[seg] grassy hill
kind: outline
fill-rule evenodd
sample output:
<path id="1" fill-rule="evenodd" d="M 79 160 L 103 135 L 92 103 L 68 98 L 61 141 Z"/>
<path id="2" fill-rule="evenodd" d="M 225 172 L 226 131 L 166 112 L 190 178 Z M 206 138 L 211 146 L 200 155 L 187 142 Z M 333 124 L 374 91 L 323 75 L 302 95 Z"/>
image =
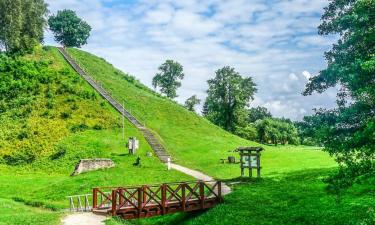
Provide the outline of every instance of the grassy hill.
<path id="1" fill-rule="evenodd" d="M 167 171 L 164 165 L 155 157 L 145 157 L 146 152 L 153 151 L 138 130 L 126 120 L 125 127 L 126 137 L 135 136 L 141 141 L 138 153 L 142 158 L 142 167 L 131 166 L 137 156 L 126 155 L 122 133 L 120 115 L 109 105 L 78 75 L 70 67 L 54 46 L 35 49 L 35 53 L 16 60 L 1 56 L 0 65 L 0 224 L 59 224 L 59 218 L 65 213 L 61 210 L 68 207 L 67 195 L 90 193 L 93 186 L 112 186 L 187 180 L 191 178 L 176 171 Z M 260 144 L 242 139 L 223 130 L 201 117 L 187 110 L 178 104 L 161 96 L 143 85 L 132 77 L 118 70 L 104 60 L 86 52 L 74 49 L 67 49 L 77 62 L 120 102 L 124 101 L 126 108 L 148 127 L 157 132 L 161 141 L 177 163 L 202 171 L 217 178 L 246 182 L 243 184 L 234 186 L 234 192 L 225 197 L 225 204 L 201 214 L 178 214 L 139 221 L 126 222 L 112 219 L 107 224 L 137 223 L 146 224 L 219 224 L 224 221 L 224 216 L 232 220 L 238 215 L 243 216 L 238 224 L 247 224 L 246 218 L 256 216 L 258 224 L 272 214 L 279 213 L 269 224 L 285 223 L 289 217 L 291 222 L 298 223 L 308 214 L 307 220 L 315 220 L 321 224 L 334 221 L 342 214 L 352 212 L 357 216 L 351 216 L 353 223 L 369 218 L 373 195 L 373 183 L 354 188 L 351 193 L 345 195 L 346 201 L 333 204 L 333 198 L 324 192 L 324 184 L 321 180 L 337 165 L 328 155 L 317 148 L 298 146 L 264 146 L 266 150 L 262 154 L 262 173 L 265 178 L 259 181 L 238 180 L 239 172 L 238 164 L 221 164 L 220 159 L 237 153 L 229 152 L 239 146 Z M 115 168 L 86 173 L 73 177 L 69 175 L 80 158 L 110 157 L 116 164 Z M 306 207 L 302 212 L 298 209 L 302 207 Z M 247 210 L 255 206 L 253 211 Z"/>
<path id="2" fill-rule="evenodd" d="M 68 49 L 68 51 L 79 64 L 116 99 L 120 102 L 125 102 L 125 107 L 147 126 L 160 135 L 160 139 L 163 143 L 176 162 L 181 164 L 207 173 L 218 178 L 231 178 L 239 176 L 238 165 L 220 164 L 220 158 L 226 158 L 230 155 L 238 156 L 237 154 L 230 151 L 240 146 L 259 146 L 260 144 L 254 142 L 248 141 L 227 132 L 194 113 L 187 110 L 180 105 L 168 99 L 161 96 L 143 85 L 132 77 L 120 71 L 107 62 L 103 59 L 83 51 L 75 49 Z M 264 146 L 266 150 L 262 156 L 262 163 L 264 167 L 263 173 L 267 176 L 294 170 L 314 168 L 330 167 L 335 166 L 334 161 L 327 154 L 317 150 L 317 148 L 286 146 L 275 147 L 271 146 Z"/>
<path id="3" fill-rule="evenodd" d="M 19 214 L 32 215 L 39 218 L 44 210 L 19 207 L 22 203 L 32 206 L 40 206 L 55 210 L 69 207 L 66 196 L 74 194 L 83 194 L 91 192 L 92 187 L 97 186 L 127 185 L 149 183 L 156 183 L 180 180 L 190 180 L 191 178 L 175 171 L 167 171 L 165 166 L 155 157 L 146 157 L 146 152 L 152 152 L 151 148 L 141 134 L 133 125 L 126 121 L 125 126 L 125 137 L 136 136 L 140 141 L 140 148 L 138 152 L 142 159 L 142 167 L 136 167 L 132 166 L 137 156 L 126 155 L 125 143 L 122 137 L 121 116 L 88 85 L 79 75 L 74 72 L 55 48 L 36 48 L 35 53 L 16 60 L 2 56 L 0 63 L 0 128 L 0 198 L 2 202 L 18 201 L 9 207 L 14 208 Z M 82 158 L 112 158 L 116 164 L 115 168 L 82 174 L 74 177 L 70 176 L 76 163 Z M 53 213 L 45 211 L 49 218 L 56 218 L 43 222 L 34 223 L 31 215 L 28 222 L 26 216 L 19 219 L 19 224 L 50 224 L 61 216 L 61 212 Z M 16 218 L 10 222 L 7 216 L 0 216 L 0 224 L 17 224 Z M 0 205 L 1 214 L 6 211 L 5 203 Z"/>

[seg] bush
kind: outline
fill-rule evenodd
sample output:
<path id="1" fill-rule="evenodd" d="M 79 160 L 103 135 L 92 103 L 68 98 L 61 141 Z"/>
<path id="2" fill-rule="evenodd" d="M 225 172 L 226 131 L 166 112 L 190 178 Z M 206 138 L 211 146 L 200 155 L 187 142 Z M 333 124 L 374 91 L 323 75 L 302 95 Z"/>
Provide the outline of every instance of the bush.
<path id="1" fill-rule="evenodd" d="M 70 130 L 75 133 L 76 132 L 81 132 L 87 130 L 89 128 L 86 124 L 82 123 L 78 125 L 73 125 Z"/>
<path id="2" fill-rule="evenodd" d="M 71 112 L 63 112 L 60 114 L 60 118 L 62 119 L 66 119 L 71 118 Z"/>
<path id="3" fill-rule="evenodd" d="M 57 151 L 53 154 L 50 157 L 51 160 L 56 160 L 63 157 L 66 154 L 67 150 L 65 146 L 58 145 L 57 147 Z"/>
<path id="4" fill-rule="evenodd" d="M 248 140 L 255 141 L 257 139 L 258 135 L 256 128 L 251 125 L 249 125 L 245 127 L 236 127 L 235 132 L 235 134 L 243 138 Z"/>

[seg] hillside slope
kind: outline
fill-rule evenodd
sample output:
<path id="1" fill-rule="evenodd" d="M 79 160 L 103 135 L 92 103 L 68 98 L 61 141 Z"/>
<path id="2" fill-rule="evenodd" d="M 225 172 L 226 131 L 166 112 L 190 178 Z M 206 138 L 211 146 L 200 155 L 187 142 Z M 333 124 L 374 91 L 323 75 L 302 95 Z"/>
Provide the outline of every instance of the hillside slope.
<path id="1" fill-rule="evenodd" d="M 36 49 L 34 54 L 17 59 L 13 59 L 3 56 L 0 60 L 0 166 L 0 198 L 13 199 L 31 205 L 42 206 L 54 209 L 67 208 L 69 203 L 65 197 L 69 195 L 92 193 L 92 187 L 99 186 L 112 186 L 168 182 L 192 179 L 176 171 L 167 171 L 165 166 L 155 157 L 146 157 L 146 152 L 153 152 L 140 132 L 129 122 L 125 120 L 125 137 L 137 137 L 140 141 L 140 148 L 137 153 L 142 159 L 142 167 L 136 167 L 132 166 L 138 155 L 128 155 L 122 133 L 122 119 L 120 114 L 116 111 L 89 86 L 79 75 L 74 72 L 55 48 L 46 47 Z M 70 176 L 77 162 L 83 158 L 112 158 L 116 164 L 115 168 L 86 173 L 74 177 Z M 4 207 L 0 205 L 0 211 Z"/>
<path id="2" fill-rule="evenodd" d="M 119 102 L 124 102 L 127 109 L 149 128 L 150 128 L 160 135 L 160 139 L 163 143 L 176 162 L 191 168 L 197 169 L 207 173 L 217 178 L 232 178 L 238 176 L 238 165 L 227 165 L 220 164 L 220 159 L 237 153 L 229 152 L 239 146 L 259 146 L 259 144 L 254 142 L 248 141 L 227 132 L 194 113 L 187 110 L 180 105 L 166 98 L 161 96 L 143 85 L 132 77 L 115 68 L 103 59 L 86 52 L 75 49 L 68 49 L 69 54 L 99 83 Z M 311 148 L 279 147 L 264 146 L 266 150 L 263 155 L 263 164 L 265 174 L 273 174 L 303 168 L 313 168 L 330 167 L 336 165 L 331 158 L 326 154 Z"/>

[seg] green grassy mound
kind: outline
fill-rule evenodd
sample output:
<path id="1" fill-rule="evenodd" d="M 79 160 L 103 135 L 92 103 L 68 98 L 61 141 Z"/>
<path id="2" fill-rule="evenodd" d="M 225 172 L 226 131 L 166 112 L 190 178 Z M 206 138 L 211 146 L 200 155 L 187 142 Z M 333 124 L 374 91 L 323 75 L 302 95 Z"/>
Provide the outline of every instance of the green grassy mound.
<path id="1" fill-rule="evenodd" d="M 130 122 L 125 121 L 125 137 L 136 136 L 140 141 L 140 148 L 138 154 L 142 158 L 140 167 L 132 166 L 138 155 L 128 155 L 122 135 L 122 117 L 86 83 L 79 75 L 74 72 L 55 48 L 46 47 L 35 50 L 34 54 L 18 59 L 13 59 L 1 56 L 0 65 L 0 163 L 0 197 L 9 201 L 17 200 L 18 203 L 11 207 L 16 209 L 21 203 L 32 206 L 49 208 L 56 210 L 69 208 L 68 195 L 91 193 L 93 186 L 112 186 L 169 182 L 181 180 L 190 180 L 190 177 L 175 171 L 167 171 L 166 167 L 155 156 L 146 158 L 146 152 L 152 152 L 151 148 L 138 130 Z M 70 176 L 77 162 L 83 158 L 112 158 L 117 167 L 109 169 L 86 173 L 74 177 Z M 28 224 L 21 218 L 14 218 L 11 224 Z M 44 212 L 36 210 L 38 218 Z M 1 214 L 5 206 L 1 204 L 0 210 Z"/>
<path id="2" fill-rule="evenodd" d="M 229 151 L 241 146 L 259 146 L 258 143 L 248 141 L 231 134 L 214 125 L 205 119 L 192 112 L 189 111 L 180 105 L 168 99 L 162 97 L 146 87 L 130 76 L 123 73 L 104 60 L 89 53 L 75 49 L 68 49 L 68 51 L 78 63 L 120 102 L 125 102 L 125 107 L 147 126 L 157 132 L 168 151 L 172 155 L 176 162 L 189 167 L 200 170 L 218 178 L 230 178 L 237 177 L 239 173 L 238 165 L 221 165 L 219 159 L 238 154 Z M 329 167 L 335 166 L 334 162 L 327 154 L 313 148 L 289 146 L 274 147 L 270 146 L 264 146 L 267 150 L 263 153 L 262 160 L 265 174 L 270 174 L 281 173 L 301 169 Z"/>

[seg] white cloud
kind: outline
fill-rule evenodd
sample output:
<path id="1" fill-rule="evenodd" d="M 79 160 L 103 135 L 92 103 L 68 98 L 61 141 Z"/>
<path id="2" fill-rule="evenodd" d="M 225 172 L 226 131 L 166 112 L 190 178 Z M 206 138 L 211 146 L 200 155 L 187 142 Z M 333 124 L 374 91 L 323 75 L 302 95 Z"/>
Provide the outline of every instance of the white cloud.
<path id="1" fill-rule="evenodd" d="M 320 23 L 318 14 L 322 14 L 322 8 L 328 3 L 324 0 L 261 1 L 235 0 L 230 1 L 216 0 L 199 1 L 195 0 L 143 0 L 129 3 L 121 1 L 87 0 L 67 0 L 63 1 L 47 0 L 53 13 L 60 9 L 69 8 L 74 10 L 90 24 L 93 28 L 89 43 L 84 49 L 105 58 L 117 67 L 134 75 L 147 85 L 151 85 L 152 78 L 160 64 L 167 59 L 175 59 L 184 66 L 185 78 L 182 82 L 182 86 L 178 91 L 179 96 L 177 100 L 182 103 L 188 97 L 196 93 L 202 99 L 206 96 L 207 80 L 213 77 L 216 70 L 222 66 L 231 65 L 244 76 L 252 76 L 257 84 L 258 92 L 252 105 L 260 105 L 268 107 L 274 115 L 300 119 L 303 115 L 311 113 L 311 109 L 320 106 L 333 106 L 336 91 L 332 90 L 324 94 L 306 97 L 301 95 L 308 78 L 315 73 L 325 67 L 323 53 L 334 39 L 317 36 L 316 26 Z M 53 44 L 51 34 L 47 33 L 46 43 Z"/>
<path id="2" fill-rule="evenodd" d="M 306 79 L 307 80 L 308 80 L 313 76 L 307 71 L 303 71 L 302 74 Z"/>

